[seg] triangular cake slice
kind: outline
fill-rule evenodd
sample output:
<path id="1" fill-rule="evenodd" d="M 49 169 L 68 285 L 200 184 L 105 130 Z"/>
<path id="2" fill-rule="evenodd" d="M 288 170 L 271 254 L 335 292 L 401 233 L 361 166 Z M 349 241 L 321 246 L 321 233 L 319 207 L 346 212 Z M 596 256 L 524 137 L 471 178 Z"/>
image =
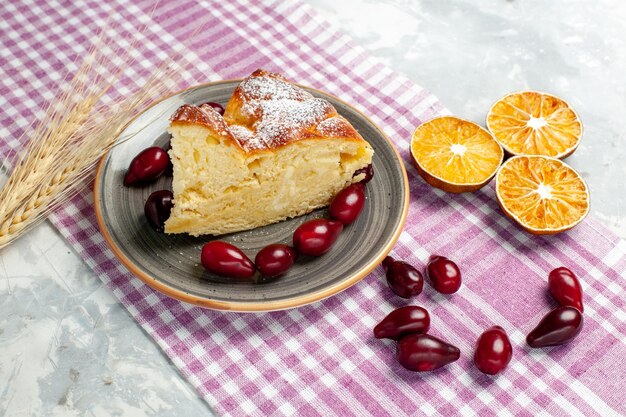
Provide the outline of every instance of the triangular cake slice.
<path id="1" fill-rule="evenodd" d="M 335 194 L 348 185 L 361 180 L 365 174 L 353 176 L 354 172 L 371 164 L 373 152 L 371 147 L 350 124 L 328 101 L 315 97 L 278 74 L 257 70 L 236 88 L 223 117 L 208 105 L 182 105 L 173 116 L 169 130 L 172 136 L 170 156 L 173 164 L 173 184 L 174 206 L 164 228 L 167 233 L 186 233 L 196 236 L 206 234 L 216 235 L 250 229 L 308 213 L 315 209 L 328 205 Z"/>

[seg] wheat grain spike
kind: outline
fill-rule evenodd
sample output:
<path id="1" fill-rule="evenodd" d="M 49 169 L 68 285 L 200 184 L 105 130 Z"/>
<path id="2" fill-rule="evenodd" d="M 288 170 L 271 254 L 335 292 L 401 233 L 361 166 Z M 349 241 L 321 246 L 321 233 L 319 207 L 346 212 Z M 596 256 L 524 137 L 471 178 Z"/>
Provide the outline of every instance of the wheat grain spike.
<path id="1" fill-rule="evenodd" d="M 91 49 L 66 88 L 55 102 L 49 105 L 43 119 L 25 132 L 31 138 L 24 148 L 11 160 L 4 160 L 3 165 L 12 165 L 12 171 L 0 193 L 0 249 L 5 247 L 48 216 L 50 212 L 66 201 L 90 181 L 95 163 L 116 144 L 130 138 L 120 137 L 125 127 L 139 112 L 156 99 L 181 86 L 182 74 L 189 73 L 183 69 L 188 63 L 180 53 L 163 61 L 141 85 L 125 97 L 107 101 L 110 90 L 125 77 L 125 70 L 129 68 L 138 54 L 135 48 L 139 38 L 122 51 L 115 50 L 107 37 L 115 36 L 115 29 L 109 26 Z"/>

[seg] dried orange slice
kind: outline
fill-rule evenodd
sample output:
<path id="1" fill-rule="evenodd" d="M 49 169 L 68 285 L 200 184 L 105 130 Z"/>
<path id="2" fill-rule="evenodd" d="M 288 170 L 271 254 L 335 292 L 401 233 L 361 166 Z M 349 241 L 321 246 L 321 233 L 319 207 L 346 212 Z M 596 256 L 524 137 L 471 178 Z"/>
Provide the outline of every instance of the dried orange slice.
<path id="1" fill-rule="evenodd" d="M 509 159 L 502 165 L 496 177 L 496 195 L 501 207 L 506 214 L 511 217 L 530 233 L 535 234 L 554 234 L 570 229 L 582 221 L 589 211 L 590 207 L 590 198 L 588 189 L 583 179 L 575 170 L 563 162 L 555 158 L 540 156 L 517 156 Z"/>
<path id="2" fill-rule="evenodd" d="M 562 99 L 545 93 L 530 91 L 510 93 L 495 103 L 488 112 L 486 123 L 488 129 L 507 152 L 513 155 L 542 155 L 562 159 L 572 154 L 579 145 L 583 130 L 582 124 L 576 112 Z"/>
<path id="3" fill-rule="evenodd" d="M 449 192 L 458 193 L 478 190 L 489 182 L 495 174 L 503 159 L 503 149 L 487 130 L 472 122 L 451 116 L 444 116 L 432 119 L 417 127 L 413 134 L 411 145 L 411 152 L 416 168 L 425 181 L 431 185 Z"/>

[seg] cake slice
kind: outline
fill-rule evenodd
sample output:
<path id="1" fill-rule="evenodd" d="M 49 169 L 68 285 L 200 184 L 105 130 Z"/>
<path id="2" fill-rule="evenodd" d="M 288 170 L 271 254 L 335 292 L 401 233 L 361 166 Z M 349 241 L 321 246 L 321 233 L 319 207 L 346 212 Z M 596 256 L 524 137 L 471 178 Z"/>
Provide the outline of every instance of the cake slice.
<path id="1" fill-rule="evenodd" d="M 196 236 L 205 234 L 216 235 L 250 229 L 302 215 L 329 204 L 335 194 L 348 185 L 363 179 L 364 174 L 353 176 L 356 171 L 371 164 L 373 152 L 371 147 L 350 124 L 328 101 L 315 97 L 278 74 L 257 70 L 236 88 L 223 117 L 209 105 L 183 105 L 173 114 L 169 131 L 172 135 L 170 155 L 173 165 L 173 183 L 174 205 L 169 218 L 165 224 L 165 233 L 186 233 Z"/>

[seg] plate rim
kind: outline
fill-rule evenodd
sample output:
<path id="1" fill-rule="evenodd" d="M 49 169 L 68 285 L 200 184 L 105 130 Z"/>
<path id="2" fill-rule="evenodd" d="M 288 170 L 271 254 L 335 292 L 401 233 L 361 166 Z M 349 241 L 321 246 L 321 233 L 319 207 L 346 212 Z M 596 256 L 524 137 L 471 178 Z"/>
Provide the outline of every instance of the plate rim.
<path id="1" fill-rule="evenodd" d="M 300 84 L 295 84 L 301 87 L 333 98 L 355 112 L 371 124 L 387 142 L 393 151 L 399 164 L 404 187 L 402 212 L 400 220 L 392 235 L 375 257 L 350 276 L 336 284 L 322 289 L 313 293 L 278 301 L 236 302 L 213 300 L 196 296 L 174 288 L 143 272 L 127 257 L 115 242 L 106 225 L 101 209 L 100 183 L 102 179 L 103 167 L 113 148 L 106 152 L 101 158 L 97 168 L 93 189 L 95 214 L 100 231 L 105 241 L 116 257 L 132 274 L 153 289 L 169 297 L 204 308 L 223 311 L 244 312 L 266 312 L 284 310 L 303 306 L 317 302 L 339 293 L 359 282 L 381 263 L 391 250 L 399 238 L 404 228 L 408 213 L 410 198 L 410 189 L 407 173 L 402 159 L 395 145 L 382 130 L 378 125 L 362 112 L 345 101 L 327 92 L 311 87 Z M 129 121 L 124 128 L 129 126 L 148 109 L 163 101 L 192 89 L 207 87 L 218 84 L 240 82 L 245 78 L 236 78 L 209 82 L 191 86 L 171 94 L 156 101 Z"/>

